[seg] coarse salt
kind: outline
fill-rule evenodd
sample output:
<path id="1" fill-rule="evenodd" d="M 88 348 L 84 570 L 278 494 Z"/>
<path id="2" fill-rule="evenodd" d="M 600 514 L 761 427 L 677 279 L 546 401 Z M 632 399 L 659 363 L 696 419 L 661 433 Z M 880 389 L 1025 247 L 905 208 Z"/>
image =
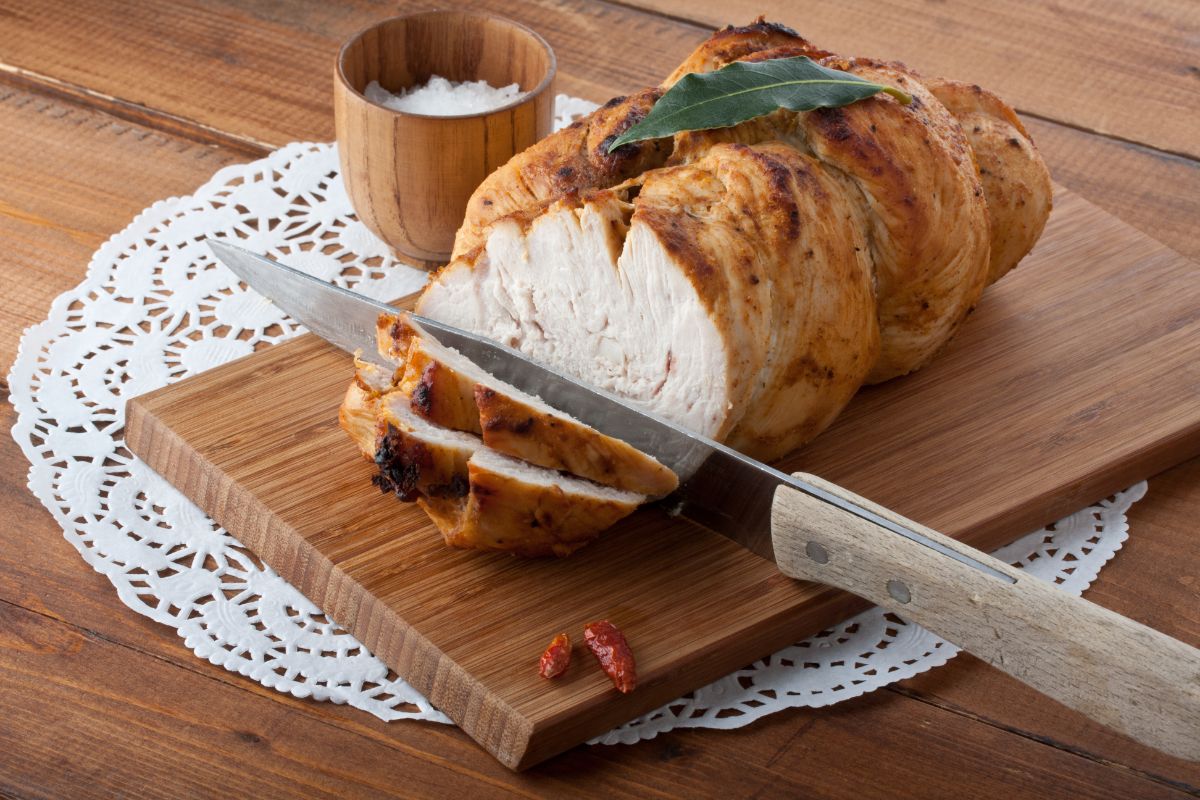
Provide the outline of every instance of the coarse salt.
<path id="1" fill-rule="evenodd" d="M 519 85 L 515 83 L 499 88 L 493 87 L 486 80 L 454 82 L 434 74 L 427 82 L 407 89 L 396 95 L 385 89 L 376 81 L 369 82 L 363 95 L 370 101 L 390 109 L 411 113 L 440 116 L 449 116 L 487 112 L 508 104 L 522 95 Z"/>

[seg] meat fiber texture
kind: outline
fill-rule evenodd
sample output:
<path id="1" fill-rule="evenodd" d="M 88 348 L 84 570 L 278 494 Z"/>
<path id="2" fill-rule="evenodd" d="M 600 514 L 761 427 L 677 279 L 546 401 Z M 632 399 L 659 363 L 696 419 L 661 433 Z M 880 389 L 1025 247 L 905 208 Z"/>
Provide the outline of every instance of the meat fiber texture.
<path id="1" fill-rule="evenodd" d="M 721 29 L 698 48 L 662 85 L 611 101 L 588 117 L 528 148 L 490 176 L 473 194 L 449 264 L 436 274 L 416 307 L 422 315 L 489 336 L 704 435 L 767 461 L 791 452 L 825 430 L 861 385 L 906 374 L 928 362 L 958 329 L 988 284 L 1000 278 L 1031 250 L 1044 226 L 1052 203 L 1049 176 L 1035 146 L 1010 106 L 980 87 L 921 76 L 901 64 L 840 56 L 816 48 L 791 30 L 760 20 L 747 27 Z M 728 129 L 694 132 L 607 149 L 615 137 L 644 117 L 656 99 L 685 73 L 717 69 L 735 60 L 758 60 L 799 55 L 906 91 L 914 100 L 907 107 L 884 93 L 839 109 L 774 113 Z"/>

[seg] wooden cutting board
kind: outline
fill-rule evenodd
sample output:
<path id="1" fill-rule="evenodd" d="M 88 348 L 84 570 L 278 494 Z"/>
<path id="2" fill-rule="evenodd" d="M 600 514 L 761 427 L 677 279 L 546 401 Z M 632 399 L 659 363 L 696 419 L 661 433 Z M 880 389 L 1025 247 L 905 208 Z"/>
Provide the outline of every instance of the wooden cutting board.
<path id="1" fill-rule="evenodd" d="M 784 578 L 774 567 L 716 535 L 645 509 L 569 560 L 531 560 L 447 549 L 419 510 L 379 494 L 370 482 L 372 470 L 337 426 L 336 411 L 352 371 L 349 357 L 311 336 L 304 336 L 130 401 L 125 434 L 128 446 L 332 616 L 511 769 L 525 768 L 680 696 L 844 617 L 861 603 L 845 594 Z M 957 338 L 930 366 L 911 376 L 862 391 L 830 430 L 784 467 L 812 471 L 942 531 L 989 549 L 1200 452 L 1200 273 L 1196 265 L 1067 191 L 1058 190 L 1053 216 L 1034 254 L 989 292 Z M 637 657 L 641 686 L 629 696 L 618 695 L 587 653 L 577 650 L 569 672 L 554 683 L 536 677 L 536 659 L 555 632 L 566 631 L 578 642 L 585 622 L 608 617 L 625 630 Z"/>

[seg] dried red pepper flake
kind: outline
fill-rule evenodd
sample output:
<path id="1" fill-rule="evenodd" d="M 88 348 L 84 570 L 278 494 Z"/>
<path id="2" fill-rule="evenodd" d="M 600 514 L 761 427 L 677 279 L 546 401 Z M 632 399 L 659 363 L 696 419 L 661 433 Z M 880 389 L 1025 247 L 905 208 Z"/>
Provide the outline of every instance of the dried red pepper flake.
<path id="1" fill-rule="evenodd" d="M 607 619 L 587 624 L 584 629 L 584 641 L 618 691 L 629 694 L 636 686 L 636 669 L 632 652 L 623 633 Z"/>
<path id="2" fill-rule="evenodd" d="M 554 678 L 563 673 L 569 665 L 571 654 L 571 643 L 567 633 L 560 633 L 554 637 L 541 656 L 539 662 L 539 676 L 547 679 Z"/>

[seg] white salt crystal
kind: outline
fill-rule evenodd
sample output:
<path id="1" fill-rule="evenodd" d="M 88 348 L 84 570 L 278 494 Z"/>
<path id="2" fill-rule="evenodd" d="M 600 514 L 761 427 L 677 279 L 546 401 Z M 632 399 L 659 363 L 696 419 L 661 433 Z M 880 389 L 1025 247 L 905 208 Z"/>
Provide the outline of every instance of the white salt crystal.
<path id="1" fill-rule="evenodd" d="M 447 116 L 487 112 L 508 104 L 522 95 L 517 83 L 498 88 L 493 87 L 486 80 L 453 82 L 435 74 L 425 83 L 394 94 L 385 89 L 376 81 L 370 82 L 363 93 L 368 100 L 384 107 L 404 112 L 428 115 Z"/>

